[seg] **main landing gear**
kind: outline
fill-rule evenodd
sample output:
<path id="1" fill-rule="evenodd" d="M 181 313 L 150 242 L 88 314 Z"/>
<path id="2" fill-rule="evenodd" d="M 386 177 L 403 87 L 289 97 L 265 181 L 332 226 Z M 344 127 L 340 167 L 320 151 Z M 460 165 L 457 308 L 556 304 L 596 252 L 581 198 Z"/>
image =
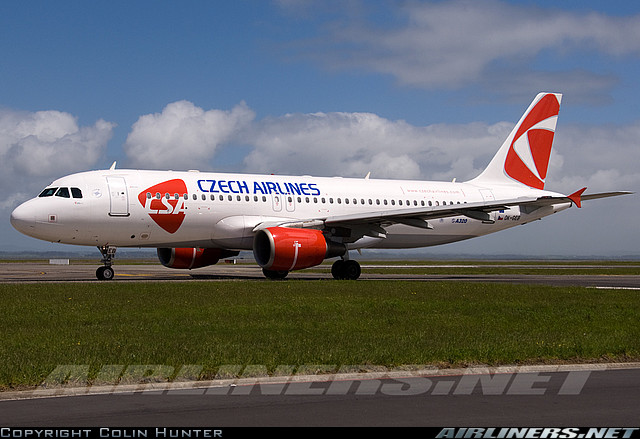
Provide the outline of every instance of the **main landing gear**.
<path id="1" fill-rule="evenodd" d="M 265 277 L 271 280 L 282 280 L 286 278 L 289 272 L 285 270 L 286 271 L 278 271 L 265 269 L 263 268 L 262 270 Z"/>
<path id="2" fill-rule="evenodd" d="M 102 280 L 112 280 L 114 276 L 114 271 L 112 267 L 112 260 L 115 256 L 117 248 L 113 247 L 106 245 L 108 246 L 99 246 L 98 248 L 102 254 L 102 258 L 101 262 L 105 265 L 100 267 L 96 271 L 96 275 L 97 279 Z"/>
<path id="3" fill-rule="evenodd" d="M 331 270 L 333 278 L 337 280 L 354 280 L 358 279 L 361 273 L 361 268 L 359 263 L 355 260 L 343 259 L 339 259 L 333 263 Z M 287 271 L 277 271 L 265 269 L 263 268 L 262 270 L 265 277 L 272 280 L 282 280 L 286 278 L 289 272 Z"/>
<path id="4" fill-rule="evenodd" d="M 341 280 L 354 280 L 358 279 L 361 273 L 361 269 L 360 265 L 357 261 L 348 259 L 339 259 L 333 263 L 331 270 L 332 275 L 334 279 Z"/>

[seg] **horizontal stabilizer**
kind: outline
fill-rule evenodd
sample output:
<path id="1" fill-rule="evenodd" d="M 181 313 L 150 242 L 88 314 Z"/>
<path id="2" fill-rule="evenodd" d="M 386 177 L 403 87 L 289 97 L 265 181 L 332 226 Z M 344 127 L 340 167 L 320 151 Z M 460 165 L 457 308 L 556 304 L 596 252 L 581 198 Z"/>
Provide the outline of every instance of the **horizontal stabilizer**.
<path id="1" fill-rule="evenodd" d="M 634 192 L 626 191 L 618 191 L 616 192 L 611 192 L 592 194 L 582 195 L 581 198 L 583 201 L 586 200 L 590 200 L 604 198 L 617 196 L 634 194 Z"/>

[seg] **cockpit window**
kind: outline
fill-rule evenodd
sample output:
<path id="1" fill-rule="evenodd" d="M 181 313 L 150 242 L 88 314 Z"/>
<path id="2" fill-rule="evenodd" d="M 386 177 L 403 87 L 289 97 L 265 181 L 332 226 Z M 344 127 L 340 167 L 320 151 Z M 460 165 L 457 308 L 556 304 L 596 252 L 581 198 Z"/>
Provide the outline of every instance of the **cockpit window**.
<path id="1" fill-rule="evenodd" d="M 82 198 L 82 191 L 78 188 L 72 187 L 71 189 L 71 193 L 73 198 Z"/>
<path id="2" fill-rule="evenodd" d="M 53 196 L 58 188 L 54 187 L 50 188 L 47 188 L 42 191 L 39 195 L 39 197 L 48 197 Z"/>
<path id="3" fill-rule="evenodd" d="M 69 189 L 65 187 L 61 187 L 63 188 L 59 188 L 57 192 L 56 191 L 55 196 L 65 198 L 70 198 L 70 196 Z"/>

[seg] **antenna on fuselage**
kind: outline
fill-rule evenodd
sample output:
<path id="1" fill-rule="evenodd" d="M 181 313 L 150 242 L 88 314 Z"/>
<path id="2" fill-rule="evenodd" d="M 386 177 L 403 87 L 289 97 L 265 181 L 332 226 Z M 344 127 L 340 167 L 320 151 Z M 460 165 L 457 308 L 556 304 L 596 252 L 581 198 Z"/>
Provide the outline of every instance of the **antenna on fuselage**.
<path id="1" fill-rule="evenodd" d="M 113 171 L 114 170 L 116 169 L 116 161 L 114 161 L 109 170 Z"/>

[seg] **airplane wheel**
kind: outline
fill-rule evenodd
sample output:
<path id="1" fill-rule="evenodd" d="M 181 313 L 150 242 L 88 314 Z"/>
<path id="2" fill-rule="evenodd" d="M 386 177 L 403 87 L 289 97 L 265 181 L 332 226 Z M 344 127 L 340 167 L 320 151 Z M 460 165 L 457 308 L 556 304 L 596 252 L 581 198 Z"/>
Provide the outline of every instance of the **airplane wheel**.
<path id="1" fill-rule="evenodd" d="M 339 280 L 340 280 L 344 279 L 343 275 L 344 271 L 344 267 L 345 261 L 340 259 L 339 259 L 332 264 L 331 273 L 334 279 Z"/>
<path id="2" fill-rule="evenodd" d="M 345 265 L 344 270 L 345 274 L 345 278 L 349 280 L 356 280 L 360 277 L 361 269 L 360 265 L 357 261 L 353 260 L 345 261 Z"/>
<path id="3" fill-rule="evenodd" d="M 332 266 L 331 272 L 334 279 L 341 280 L 354 280 L 358 279 L 361 273 L 361 269 L 360 265 L 357 261 L 351 260 L 341 260 L 341 259 L 334 262 Z"/>
<path id="4" fill-rule="evenodd" d="M 100 267 L 96 270 L 96 277 L 100 280 L 112 280 L 114 276 L 114 271 L 111 267 L 104 266 Z"/>
<path id="5" fill-rule="evenodd" d="M 288 274 L 288 271 L 280 271 L 268 270 L 263 268 L 262 270 L 265 277 L 272 280 L 280 280 L 285 279 Z"/>

